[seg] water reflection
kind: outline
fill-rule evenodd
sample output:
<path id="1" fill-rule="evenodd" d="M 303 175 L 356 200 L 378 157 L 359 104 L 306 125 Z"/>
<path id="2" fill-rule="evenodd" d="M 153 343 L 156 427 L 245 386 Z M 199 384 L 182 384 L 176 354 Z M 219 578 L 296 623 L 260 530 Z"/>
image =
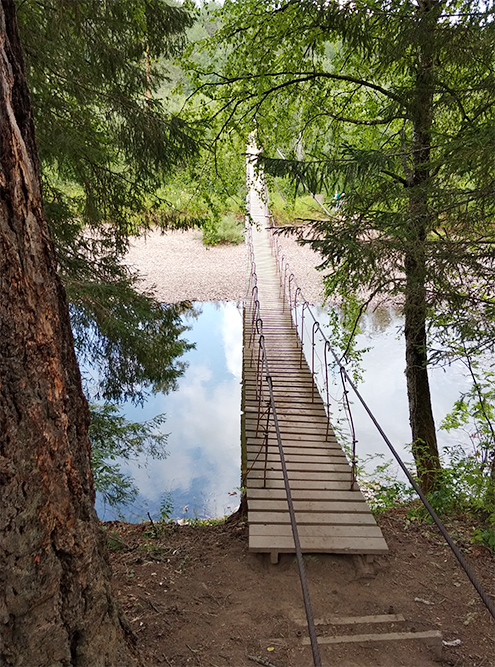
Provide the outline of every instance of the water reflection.
<path id="1" fill-rule="evenodd" d="M 197 346 L 182 358 L 189 365 L 176 391 L 168 395 L 158 394 L 151 396 L 142 409 L 127 403 L 124 407 L 125 416 L 132 421 L 141 421 L 163 412 L 167 418 L 163 428 L 169 435 L 167 446 L 169 456 L 164 460 L 122 462 L 122 471 L 134 478 L 140 494 L 134 503 L 120 511 L 128 521 L 138 521 L 146 517 L 147 512 L 156 517 L 165 498 L 172 507 L 171 517 L 218 517 L 233 512 L 238 504 L 238 489 L 240 481 L 240 389 L 242 357 L 242 316 L 235 303 L 199 303 L 201 314 L 196 318 L 186 319 L 184 323 L 192 328 L 184 335 Z M 101 519 L 109 520 L 116 517 L 116 513 L 97 498 L 97 510 Z"/>
<path id="2" fill-rule="evenodd" d="M 185 336 L 197 346 L 183 357 L 188 366 L 176 392 L 151 396 L 143 409 L 129 404 L 125 405 L 125 416 L 132 421 L 141 421 L 163 412 L 167 418 L 163 428 L 169 435 L 167 447 L 170 455 L 164 460 L 138 460 L 131 465 L 123 460 L 122 471 L 134 479 L 140 492 L 136 501 L 121 512 L 128 521 L 141 521 L 149 513 L 157 517 L 164 499 L 168 499 L 172 507 L 171 518 L 218 517 L 234 512 L 238 505 L 238 489 L 240 482 L 240 408 L 242 349 L 242 315 L 235 303 L 208 303 L 200 304 L 201 315 L 184 321 L 191 329 Z M 409 422 L 405 375 L 404 345 L 401 320 L 392 309 L 382 309 L 363 317 L 358 342 L 359 348 L 370 348 L 362 357 L 362 379 L 359 390 L 394 446 L 405 461 L 411 463 Z M 438 427 L 461 393 L 470 388 L 470 380 L 465 376 L 463 364 L 457 362 L 446 368 L 433 368 L 429 371 L 435 420 Z M 369 471 L 382 462 L 375 455 L 382 455 L 387 461 L 392 458 L 388 448 L 358 401 L 351 393 L 353 419 L 356 427 L 358 458 L 376 457 L 365 466 Z M 342 387 L 339 374 L 334 372 L 332 394 L 332 422 L 346 431 L 347 423 L 340 401 Z M 444 448 L 458 443 L 458 435 L 438 431 L 439 446 Z M 118 514 L 97 498 L 98 515 L 105 520 L 118 518 Z M 328 320 L 328 313 L 323 308 L 315 308 L 315 314 L 322 325 Z M 311 324 L 305 332 L 305 341 L 311 341 Z M 398 466 L 394 463 L 389 471 L 398 475 Z M 321 347 L 317 356 L 323 360 Z"/>
<path id="3" fill-rule="evenodd" d="M 382 308 L 374 312 L 363 316 L 360 325 L 361 332 L 357 337 L 357 347 L 365 350 L 360 365 L 362 372 L 358 388 L 361 394 L 400 456 L 413 469 L 410 447 L 411 434 L 410 430 L 405 372 L 405 348 L 403 336 L 403 320 L 390 308 Z M 472 381 L 466 376 L 464 364 L 458 361 L 446 367 L 429 367 L 430 386 L 439 447 L 443 451 L 459 443 L 460 433 L 449 433 L 438 430 L 443 419 L 451 410 L 460 393 L 469 390 Z M 369 472 L 386 460 L 392 460 L 392 454 L 351 389 L 349 396 L 358 444 L 355 451 L 363 462 L 372 457 L 365 467 Z M 348 434 L 348 422 L 341 404 L 342 386 L 339 373 L 333 372 L 331 408 L 334 422 Z M 321 323 L 329 320 L 324 308 L 314 308 L 315 315 Z M 395 460 L 389 471 L 402 478 Z M 328 327 L 322 327 L 330 341 L 331 335 Z M 311 340 L 311 333 L 309 328 L 305 334 L 307 340 Z M 463 444 L 467 450 L 470 446 L 467 436 Z M 319 358 L 323 356 L 320 349 Z"/>

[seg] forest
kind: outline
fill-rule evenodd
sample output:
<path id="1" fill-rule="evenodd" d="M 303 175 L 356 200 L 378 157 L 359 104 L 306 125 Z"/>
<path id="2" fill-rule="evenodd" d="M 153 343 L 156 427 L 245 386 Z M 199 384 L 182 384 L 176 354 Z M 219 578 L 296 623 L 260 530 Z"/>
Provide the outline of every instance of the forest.
<path id="1" fill-rule="evenodd" d="M 3 0 L 0 4 L 1 93 L 0 374 L 0 475 L 2 479 L 2 641 L 0 655 L 5 665 L 55 665 L 138 664 L 127 639 L 125 621 L 112 600 L 104 546 L 94 508 L 95 489 L 116 505 L 134 491 L 114 459 L 145 451 L 160 457 L 167 440 L 154 430 L 162 416 L 145 423 L 128 422 L 120 412 L 121 401 L 143 402 L 146 392 L 173 391 L 184 369 L 180 356 L 191 346 L 184 337 L 183 315 L 191 310 L 191 303 L 164 304 L 138 288 L 138 276 L 124 264 L 130 239 L 151 229 L 201 228 L 205 245 L 241 241 L 245 209 L 245 146 L 250 133 L 256 132 L 278 234 L 289 234 L 321 253 L 327 301 L 341 305 L 334 318 L 346 362 L 359 363 L 354 342 L 361 316 L 377 303 L 396 303 L 404 320 L 403 337 L 412 452 L 417 480 L 437 512 L 477 520 L 471 538 L 495 552 L 495 392 L 492 370 L 495 334 L 495 164 L 495 27 L 493 3 L 462 0 L 359 0 L 345 3 L 328 0 L 226 0 L 224 4 L 142 0 L 63 2 L 59 0 Z M 427 369 L 458 360 L 464 364 L 472 389 L 460 395 L 443 425 L 435 423 Z M 436 431 L 440 428 L 468 430 L 473 450 L 449 457 L 439 449 Z M 386 504 L 410 501 L 408 491 L 395 481 L 384 480 L 378 491 Z M 95 365 L 100 375 L 95 402 L 91 402 L 77 361 Z M 306 192 L 319 194 L 332 214 L 315 215 Z"/>

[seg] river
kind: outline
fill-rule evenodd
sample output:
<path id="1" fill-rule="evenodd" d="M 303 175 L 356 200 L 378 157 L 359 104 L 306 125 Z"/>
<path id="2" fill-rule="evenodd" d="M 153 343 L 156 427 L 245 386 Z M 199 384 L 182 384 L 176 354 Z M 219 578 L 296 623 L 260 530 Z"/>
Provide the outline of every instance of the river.
<path id="1" fill-rule="evenodd" d="M 159 516 L 160 506 L 166 506 L 170 518 L 210 518 L 221 517 L 234 511 L 238 505 L 240 480 L 240 414 L 242 343 L 242 313 L 234 302 L 207 302 L 198 305 L 199 317 L 184 319 L 190 329 L 184 336 L 197 346 L 183 357 L 188 366 L 176 392 L 151 395 L 143 407 L 124 404 L 124 413 L 129 420 L 141 421 L 163 412 L 167 418 L 162 430 L 169 434 L 167 446 L 168 456 L 165 460 L 146 460 L 145 456 L 131 462 L 121 461 L 122 471 L 134 478 L 140 494 L 133 503 L 116 511 L 104 503 L 100 494 L 97 499 L 97 512 L 104 521 L 122 517 L 130 521 L 142 521 L 149 513 L 155 518 Z M 404 349 L 401 334 L 401 321 L 390 308 L 362 317 L 358 346 L 369 349 L 362 357 L 362 381 L 359 386 L 360 391 L 395 447 L 406 461 L 412 461 L 407 444 L 410 438 L 404 366 Z M 470 387 L 461 363 L 445 368 L 431 368 L 430 377 L 435 419 L 438 426 L 461 393 Z M 357 401 L 350 396 L 357 437 L 357 452 L 369 471 L 391 458 L 387 447 Z M 442 447 L 450 447 L 458 441 L 458 436 L 439 431 L 439 442 Z M 346 421 L 335 399 L 332 409 L 334 422 L 346 429 Z M 331 394 L 337 400 L 342 394 L 340 379 L 337 373 Z M 315 309 L 322 323 L 329 318 L 323 309 Z M 392 465 L 389 472 L 394 473 L 398 466 Z"/>

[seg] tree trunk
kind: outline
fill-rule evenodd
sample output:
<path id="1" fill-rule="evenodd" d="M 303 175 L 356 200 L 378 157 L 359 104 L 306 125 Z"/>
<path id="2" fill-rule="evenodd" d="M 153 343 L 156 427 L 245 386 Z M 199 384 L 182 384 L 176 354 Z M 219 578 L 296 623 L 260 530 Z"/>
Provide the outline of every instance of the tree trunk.
<path id="1" fill-rule="evenodd" d="M 86 667 L 137 665 L 137 661 L 127 642 L 119 611 L 113 600 L 103 535 L 94 508 L 94 488 L 90 464 L 89 415 L 74 351 L 66 297 L 56 273 L 55 255 L 42 209 L 39 172 L 30 101 L 26 83 L 13 0 L 0 1 L 0 439 L 0 480 L 2 487 L 0 506 L 0 664 L 7 666 L 44 667 L 65 666 Z"/>
<path id="2" fill-rule="evenodd" d="M 426 275 L 427 271 L 426 256 L 426 242 L 431 223 L 427 192 L 430 176 L 431 134 L 433 111 L 433 55 L 430 51 L 431 42 L 427 40 L 418 53 L 415 91 L 411 101 L 411 112 L 413 128 L 412 147 L 412 169 L 408 175 L 410 228 L 408 247 L 405 256 L 406 289 L 404 306 L 406 353 L 406 374 L 410 421 L 412 432 L 412 449 L 422 490 L 427 493 L 434 488 L 440 465 L 427 371 L 427 343 L 426 328 L 427 314 Z M 419 1 L 418 13 L 428 21 L 430 26 L 435 24 L 426 15 L 437 7 L 435 0 Z"/>
<path id="3" fill-rule="evenodd" d="M 410 422 L 412 433 L 412 450 L 421 486 L 425 494 L 433 490 L 440 466 L 435 427 L 432 409 L 427 368 L 426 306 L 424 292 L 424 282 L 421 278 L 422 266 L 416 254 L 406 257 L 406 278 L 407 282 L 404 313 L 405 318 L 406 366 L 406 375 Z"/>

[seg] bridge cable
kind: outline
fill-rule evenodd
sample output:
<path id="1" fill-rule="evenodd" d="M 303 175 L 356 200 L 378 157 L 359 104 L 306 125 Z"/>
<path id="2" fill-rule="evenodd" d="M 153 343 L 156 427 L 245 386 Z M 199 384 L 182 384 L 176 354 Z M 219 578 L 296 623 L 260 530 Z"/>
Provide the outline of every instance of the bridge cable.
<path id="1" fill-rule="evenodd" d="M 317 638 L 313 612 L 307 582 L 305 566 L 302 553 L 292 497 L 291 493 L 282 441 L 277 414 L 273 389 L 273 380 L 269 369 L 264 337 L 262 320 L 260 316 L 257 321 L 260 322 L 259 345 L 262 352 L 262 358 L 266 373 L 265 377 L 269 392 L 271 409 L 279 453 L 289 514 L 297 561 L 304 605 L 313 658 L 314 667 L 321 667 L 321 658 Z M 253 245 L 251 227 L 247 227 L 248 235 L 248 244 Z M 252 272 L 253 281 L 257 284 L 257 277 Z"/>
<path id="2" fill-rule="evenodd" d="M 491 600 L 447 530 L 445 526 L 438 516 L 398 453 L 385 433 L 369 407 L 363 398 L 328 340 L 320 328 L 320 333 L 326 345 L 330 351 L 343 377 L 345 377 L 373 423 L 394 456 L 409 482 L 418 495 L 426 509 L 477 592 L 485 606 L 495 620 L 495 605 Z M 301 297 L 315 322 L 319 324 L 311 310 L 309 302 L 305 300 L 301 290 L 298 291 Z M 292 314 L 292 302 L 288 303 Z M 298 304 L 294 304 L 295 310 Z M 281 250 L 280 242 L 278 244 Z"/>

